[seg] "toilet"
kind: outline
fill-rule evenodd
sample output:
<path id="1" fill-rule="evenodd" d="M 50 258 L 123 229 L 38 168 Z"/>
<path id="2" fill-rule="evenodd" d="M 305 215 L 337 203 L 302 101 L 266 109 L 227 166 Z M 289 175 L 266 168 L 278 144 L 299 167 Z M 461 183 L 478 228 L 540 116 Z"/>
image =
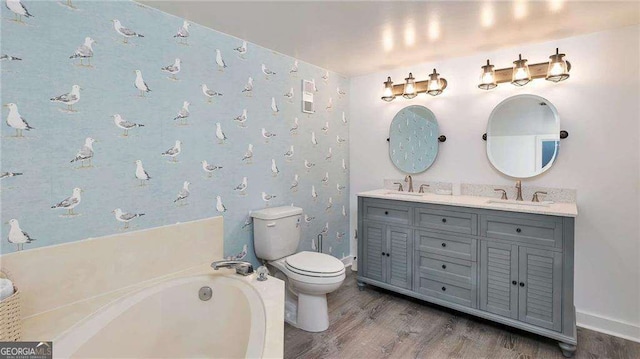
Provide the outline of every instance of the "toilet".
<path id="1" fill-rule="evenodd" d="M 285 321 L 300 329 L 311 332 L 323 332 L 329 327 L 328 311 L 326 294 L 334 291 L 340 287 L 345 278 L 345 271 L 344 264 L 338 259 L 327 254 L 308 251 L 296 252 L 300 241 L 302 208 L 286 206 L 269 208 L 252 212 L 254 233 L 254 246 L 257 257 L 266 261 L 272 275 L 285 281 L 286 290 L 285 301 Z"/>

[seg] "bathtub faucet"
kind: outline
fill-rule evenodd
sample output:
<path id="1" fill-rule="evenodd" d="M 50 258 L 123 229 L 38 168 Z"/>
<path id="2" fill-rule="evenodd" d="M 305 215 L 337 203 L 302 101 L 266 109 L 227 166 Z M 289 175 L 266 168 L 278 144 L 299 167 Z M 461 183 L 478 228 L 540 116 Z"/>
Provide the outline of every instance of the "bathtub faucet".
<path id="1" fill-rule="evenodd" d="M 248 262 L 235 260 L 222 260 L 218 261 L 214 261 L 210 266 L 215 270 L 222 268 L 235 268 L 236 273 L 244 276 L 248 276 L 254 272 L 252 264 Z"/>

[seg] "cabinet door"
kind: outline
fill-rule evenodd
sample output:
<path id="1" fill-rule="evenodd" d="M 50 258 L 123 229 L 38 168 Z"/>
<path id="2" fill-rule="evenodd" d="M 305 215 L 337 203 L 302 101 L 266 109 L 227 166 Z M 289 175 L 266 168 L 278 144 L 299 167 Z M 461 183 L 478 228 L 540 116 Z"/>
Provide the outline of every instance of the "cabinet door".
<path id="1" fill-rule="evenodd" d="M 518 249 L 516 245 L 498 243 L 490 241 L 481 240 L 480 267 L 480 309 L 496 314 L 516 319 L 518 318 Z"/>
<path id="2" fill-rule="evenodd" d="M 364 221 L 363 226 L 363 234 L 362 239 L 363 251 L 361 260 L 362 262 L 362 268 L 364 277 L 380 281 L 386 281 L 386 271 L 384 265 L 386 263 L 385 256 L 387 247 L 386 226 L 375 222 L 370 222 Z"/>
<path id="3" fill-rule="evenodd" d="M 387 242 L 388 253 L 387 262 L 388 267 L 387 272 L 387 282 L 392 285 L 408 289 L 412 288 L 412 264 L 413 242 L 412 230 L 404 228 L 389 226 L 387 230 L 388 237 Z"/>
<path id="4" fill-rule="evenodd" d="M 562 305 L 561 301 L 562 279 L 562 254 L 554 251 L 520 247 L 519 252 L 519 320 L 541 327 L 558 331 L 562 330 L 561 315 Z"/>

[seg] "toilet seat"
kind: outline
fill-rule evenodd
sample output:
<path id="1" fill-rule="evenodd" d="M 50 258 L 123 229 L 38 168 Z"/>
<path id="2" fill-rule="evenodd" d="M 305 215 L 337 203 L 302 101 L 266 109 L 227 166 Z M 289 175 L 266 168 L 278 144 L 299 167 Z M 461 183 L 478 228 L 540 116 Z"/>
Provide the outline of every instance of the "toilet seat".
<path id="1" fill-rule="evenodd" d="M 286 257 L 284 263 L 286 268 L 290 271 L 300 275 L 312 277 L 318 277 L 322 278 L 342 276 L 345 272 L 344 264 L 336 258 L 327 254 L 307 251 L 303 251 L 293 255 Z"/>

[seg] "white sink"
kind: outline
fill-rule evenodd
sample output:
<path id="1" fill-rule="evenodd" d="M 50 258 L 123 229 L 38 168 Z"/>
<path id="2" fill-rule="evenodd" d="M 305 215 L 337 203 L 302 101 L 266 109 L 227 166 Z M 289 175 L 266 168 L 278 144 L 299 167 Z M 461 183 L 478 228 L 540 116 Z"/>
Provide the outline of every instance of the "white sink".
<path id="1" fill-rule="evenodd" d="M 521 206 L 546 207 L 550 207 L 549 206 L 554 203 L 550 201 L 532 202 L 523 201 L 509 200 L 491 199 L 486 202 L 486 203 L 491 205 L 494 204 L 510 205 Z"/>
<path id="2" fill-rule="evenodd" d="M 383 194 L 392 195 L 401 195 L 405 196 L 422 197 L 423 195 L 423 193 L 412 192 L 408 192 L 394 191 L 391 190 L 387 191 Z"/>

